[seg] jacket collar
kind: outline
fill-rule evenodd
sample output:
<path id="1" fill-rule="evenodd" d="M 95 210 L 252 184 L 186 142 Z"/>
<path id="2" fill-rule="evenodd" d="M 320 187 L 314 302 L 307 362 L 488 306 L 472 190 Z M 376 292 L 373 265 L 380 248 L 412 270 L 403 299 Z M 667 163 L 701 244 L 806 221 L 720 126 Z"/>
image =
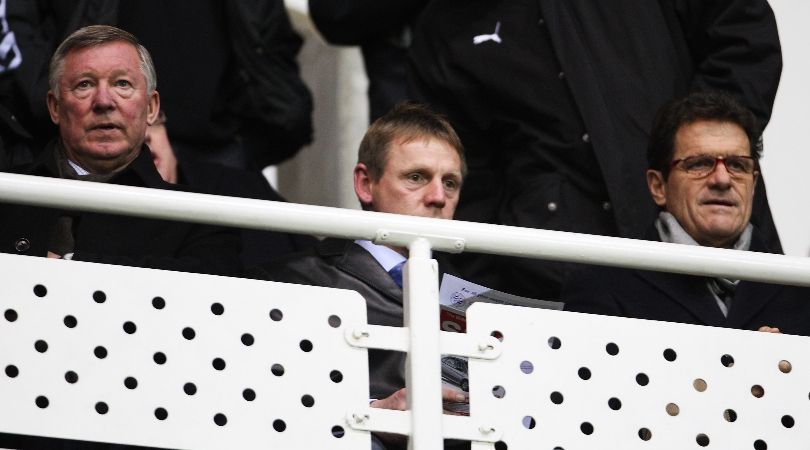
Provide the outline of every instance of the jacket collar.
<path id="1" fill-rule="evenodd" d="M 149 148 L 144 144 L 139 152 L 138 156 L 123 170 L 110 180 L 111 183 L 117 184 L 139 186 L 154 188 L 165 188 L 166 184 L 162 179 L 154 166 Z M 25 174 L 58 178 L 59 172 L 54 152 L 58 143 L 58 139 L 54 139 L 45 146 L 33 163 L 22 168 L 19 172 Z"/>
<path id="2" fill-rule="evenodd" d="M 317 253 L 324 257 L 337 258 L 335 266 L 340 270 L 358 279 L 364 283 L 397 303 L 402 303 L 403 291 L 393 280 L 390 276 L 374 258 L 370 253 L 352 241 L 347 240 L 330 238 L 323 241 L 316 248 Z"/>

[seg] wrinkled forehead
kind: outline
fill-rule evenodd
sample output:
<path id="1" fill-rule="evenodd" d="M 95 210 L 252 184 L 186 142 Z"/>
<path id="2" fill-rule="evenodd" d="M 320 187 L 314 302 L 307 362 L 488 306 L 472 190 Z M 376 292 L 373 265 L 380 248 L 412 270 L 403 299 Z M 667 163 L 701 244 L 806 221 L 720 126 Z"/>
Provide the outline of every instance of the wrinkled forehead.
<path id="1" fill-rule="evenodd" d="M 702 120 L 685 124 L 679 128 L 675 136 L 673 160 L 697 155 L 728 156 L 737 155 L 752 156 L 750 142 L 746 133 L 742 127 L 734 122 L 724 121 Z"/>

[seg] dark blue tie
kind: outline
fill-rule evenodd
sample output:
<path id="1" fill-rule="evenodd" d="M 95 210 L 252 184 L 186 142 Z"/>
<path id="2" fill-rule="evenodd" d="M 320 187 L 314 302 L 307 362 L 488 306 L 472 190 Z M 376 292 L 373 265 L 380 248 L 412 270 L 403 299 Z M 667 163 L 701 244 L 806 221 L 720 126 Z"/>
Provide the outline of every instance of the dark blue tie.
<path id="1" fill-rule="evenodd" d="M 402 271 L 405 261 L 403 261 L 392 267 L 388 272 L 392 278 L 395 283 L 402 289 L 403 283 L 403 278 Z"/>

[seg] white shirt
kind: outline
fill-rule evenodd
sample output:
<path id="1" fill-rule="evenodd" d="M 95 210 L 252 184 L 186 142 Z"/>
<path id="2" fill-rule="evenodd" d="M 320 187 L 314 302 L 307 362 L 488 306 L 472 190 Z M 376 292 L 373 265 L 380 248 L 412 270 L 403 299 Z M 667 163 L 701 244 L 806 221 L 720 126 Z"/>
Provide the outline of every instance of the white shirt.
<path id="1" fill-rule="evenodd" d="M 366 240 L 356 240 L 353 242 L 362 247 L 371 254 L 374 258 L 383 268 L 387 272 L 400 263 L 406 260 L 404 256 L 397 252 L 386 246 L 374 244 L 373 242 Z"/>

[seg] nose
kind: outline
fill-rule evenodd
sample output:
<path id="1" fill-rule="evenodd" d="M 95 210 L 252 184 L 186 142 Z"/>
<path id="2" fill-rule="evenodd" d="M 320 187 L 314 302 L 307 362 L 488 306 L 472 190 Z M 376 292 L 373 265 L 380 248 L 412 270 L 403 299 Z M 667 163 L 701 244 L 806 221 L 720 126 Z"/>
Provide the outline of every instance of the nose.
<path id="1" fill-rule="evenodd" d="M 426 187 L 425 197 L 424 197 L 426 205 L 435 208 L 443 208 L 446 203 L 447 199 L 446 191 L 445 190 L 443 180 L 439 179 L 431 181 Z"/>
<path id="2" fill-rule="evenodd" d="M 719 188 L 728 188 L 731 184 L 731 177 L 725 164 L 725 159 L 718 159 L 714 171 L 710 173 L 708 181 L 712 187 Z"/>
<path id="3" fill-rule="evenodd" d="M 112 87 L 101 83 L 95 91 L 93 99 L 93 110 L 97 112 L 102 113 L 114 108 L 114 103 L 111 91 Z"/>

